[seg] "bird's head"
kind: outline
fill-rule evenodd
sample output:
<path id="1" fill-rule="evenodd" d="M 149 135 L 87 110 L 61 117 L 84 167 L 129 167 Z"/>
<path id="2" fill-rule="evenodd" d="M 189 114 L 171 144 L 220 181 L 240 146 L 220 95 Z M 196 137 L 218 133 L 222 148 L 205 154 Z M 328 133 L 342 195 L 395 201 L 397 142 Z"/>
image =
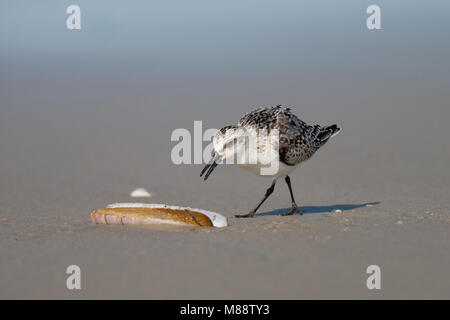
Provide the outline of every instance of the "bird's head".
<path id="1" fill-rule="evenodd" d="M 217 133 L 213 140 L 214 150 L 217 155 L 224 160 L 230 160 L 241 153 L 245 151 L 247 135 L 245 129 L 235 126 L 226 126 L 217 132 Z"/>

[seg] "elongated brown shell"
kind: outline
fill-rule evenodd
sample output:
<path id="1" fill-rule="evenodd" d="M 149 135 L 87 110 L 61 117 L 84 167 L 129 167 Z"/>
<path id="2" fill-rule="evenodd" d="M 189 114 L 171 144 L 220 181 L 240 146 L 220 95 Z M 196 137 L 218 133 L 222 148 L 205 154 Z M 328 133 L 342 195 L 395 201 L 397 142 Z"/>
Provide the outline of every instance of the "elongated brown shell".
<path id="1" fill-rule="evenodd" d="M 111 208 L 109 207 L 93 211 L 91 214 L 92 221 L 96 224 L 139 224 L 153 224 L 157 223 L 180 224 L 203 226 L 213 226 L 213 225 L 209 217 L 202 213 L 186 209 L 156 208 L 134 207 L 121 207 Z"/>

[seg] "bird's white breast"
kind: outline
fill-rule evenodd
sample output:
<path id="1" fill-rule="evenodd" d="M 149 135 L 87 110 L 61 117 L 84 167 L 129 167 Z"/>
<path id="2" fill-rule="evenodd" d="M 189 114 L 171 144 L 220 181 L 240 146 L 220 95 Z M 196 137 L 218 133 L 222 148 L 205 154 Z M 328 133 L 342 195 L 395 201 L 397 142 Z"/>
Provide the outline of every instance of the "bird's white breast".
<path id="1" fill-rule="evenodd" d="M 287 175 L 295 169 L 297 165 L 293 166 L 289 166 L 284 163 L 280 161 L 276 161 L 278 162 L 273 162 L 269 165 L 255 164 L 236 164 L 238 167 L 253 173 L 260 176 L 275 177 L 275 178 L 282 177 Z"/>

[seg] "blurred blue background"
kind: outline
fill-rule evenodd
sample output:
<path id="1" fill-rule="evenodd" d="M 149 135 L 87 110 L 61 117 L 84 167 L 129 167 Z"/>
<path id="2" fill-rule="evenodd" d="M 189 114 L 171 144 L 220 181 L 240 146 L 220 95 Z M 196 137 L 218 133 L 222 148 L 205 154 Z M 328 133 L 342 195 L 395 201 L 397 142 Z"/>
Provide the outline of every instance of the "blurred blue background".
<path id="1" fill-rule="evenodd" d="M 174 128 L 192 128 L 193 120 L 204 120 L 204 127 L 218 128 L 237 121 L 246 112 L 257 106 L 283 104 L 292 107 L 301 118 L 310 123 L 339 123 L 346 136 L 341 145 L 348 152 L 376 151 L 437 152 L 448 145 L 449 87 L 450 82 L 449 1 L 270 1 L 266 0 L 214 1 L 49 1 L 2 0 L 0 4 L 0 145 L 11 154 L 11 166 L 16 166 L 18 158 L 27 159 L 30 151 L 35 150 L 31 167 L 35 166 L 46 145 L 55 156 L 66 149 L 93 157 L 112 153 L 119 144 L 131 153 L 132 166 L 139 166 L 138 157 L 150 157 L 154 164 L 170 162 L 170 134 Z M 366 28 L 366 7 L 375 3 L 381 7 L 381 30 L 371 31 Z M 71 3 L 81 6 L 81 30 L 68 30 L 66 9 Z M 157 155 L 148 150 L 160 150 Z M 111 166 L 118 165 L 111 159 Z"/>
<path id="2" fill-rule="evenodd" d="M 298 71 L 305 67 L 350 68 L 432 67 L 438 58 L 447 63 L 444 67 L 448 67 L 449 46 L 449 23 L 446 14 L 450 8 L 448 1 L 387 1 L 375 1 L 382 9 L 382 31 L 369 32 L 366 27 L 366 8 L 374 1 L 269 1 L 265 0 L 221 1 L 85 1 L 64 1 L 46 0 L 38 1 L 4 0 L 1 4 L 1 29 L 0 38 L 2 65 L 14 62 L 43 63 L 99 64 L 114 69 L 134 67 L 140 70 L 164 72 L 196 69 L 202 72 L 232 72 L 236 69 L 263 72 L 276 72 L 283 68 L 294 68 Z M 71 4 L 80 5 L 82 12 L 82 31 L 72 31 L 65 29 L 66 9 Z"/>

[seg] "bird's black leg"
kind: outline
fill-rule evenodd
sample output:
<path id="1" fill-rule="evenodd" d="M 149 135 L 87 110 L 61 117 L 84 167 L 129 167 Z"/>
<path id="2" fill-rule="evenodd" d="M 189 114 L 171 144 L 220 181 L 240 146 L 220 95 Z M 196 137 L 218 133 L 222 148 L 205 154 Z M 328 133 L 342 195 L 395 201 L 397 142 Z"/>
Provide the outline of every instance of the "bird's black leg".
<path id="1" fill-rule="evenodd" d="M 292 209 L 287 213 L 281 215 L 287 216 L 285 215 L 291 215 L 297 212 L 301 215 L 303 214 L 302 212 L 297 205 L 294 198 L 291 185 L 290 177 L 286 175 L 285 180 L 288 186 L 291 198 L 292 204 Z"/>
<path id="2" fill-rule="evenodd" d="M 273 193 L 276 181 L 274 179 L 270 187 L 267 189 L 265 194 L 263 198 L 255 208 L 247 214 L 241 215 L 236 215 L 234 216 L 238 218 L 242 218 L 253 217 L 254 216 L 256 212 L 259 208 L 269 196 Z"/>

